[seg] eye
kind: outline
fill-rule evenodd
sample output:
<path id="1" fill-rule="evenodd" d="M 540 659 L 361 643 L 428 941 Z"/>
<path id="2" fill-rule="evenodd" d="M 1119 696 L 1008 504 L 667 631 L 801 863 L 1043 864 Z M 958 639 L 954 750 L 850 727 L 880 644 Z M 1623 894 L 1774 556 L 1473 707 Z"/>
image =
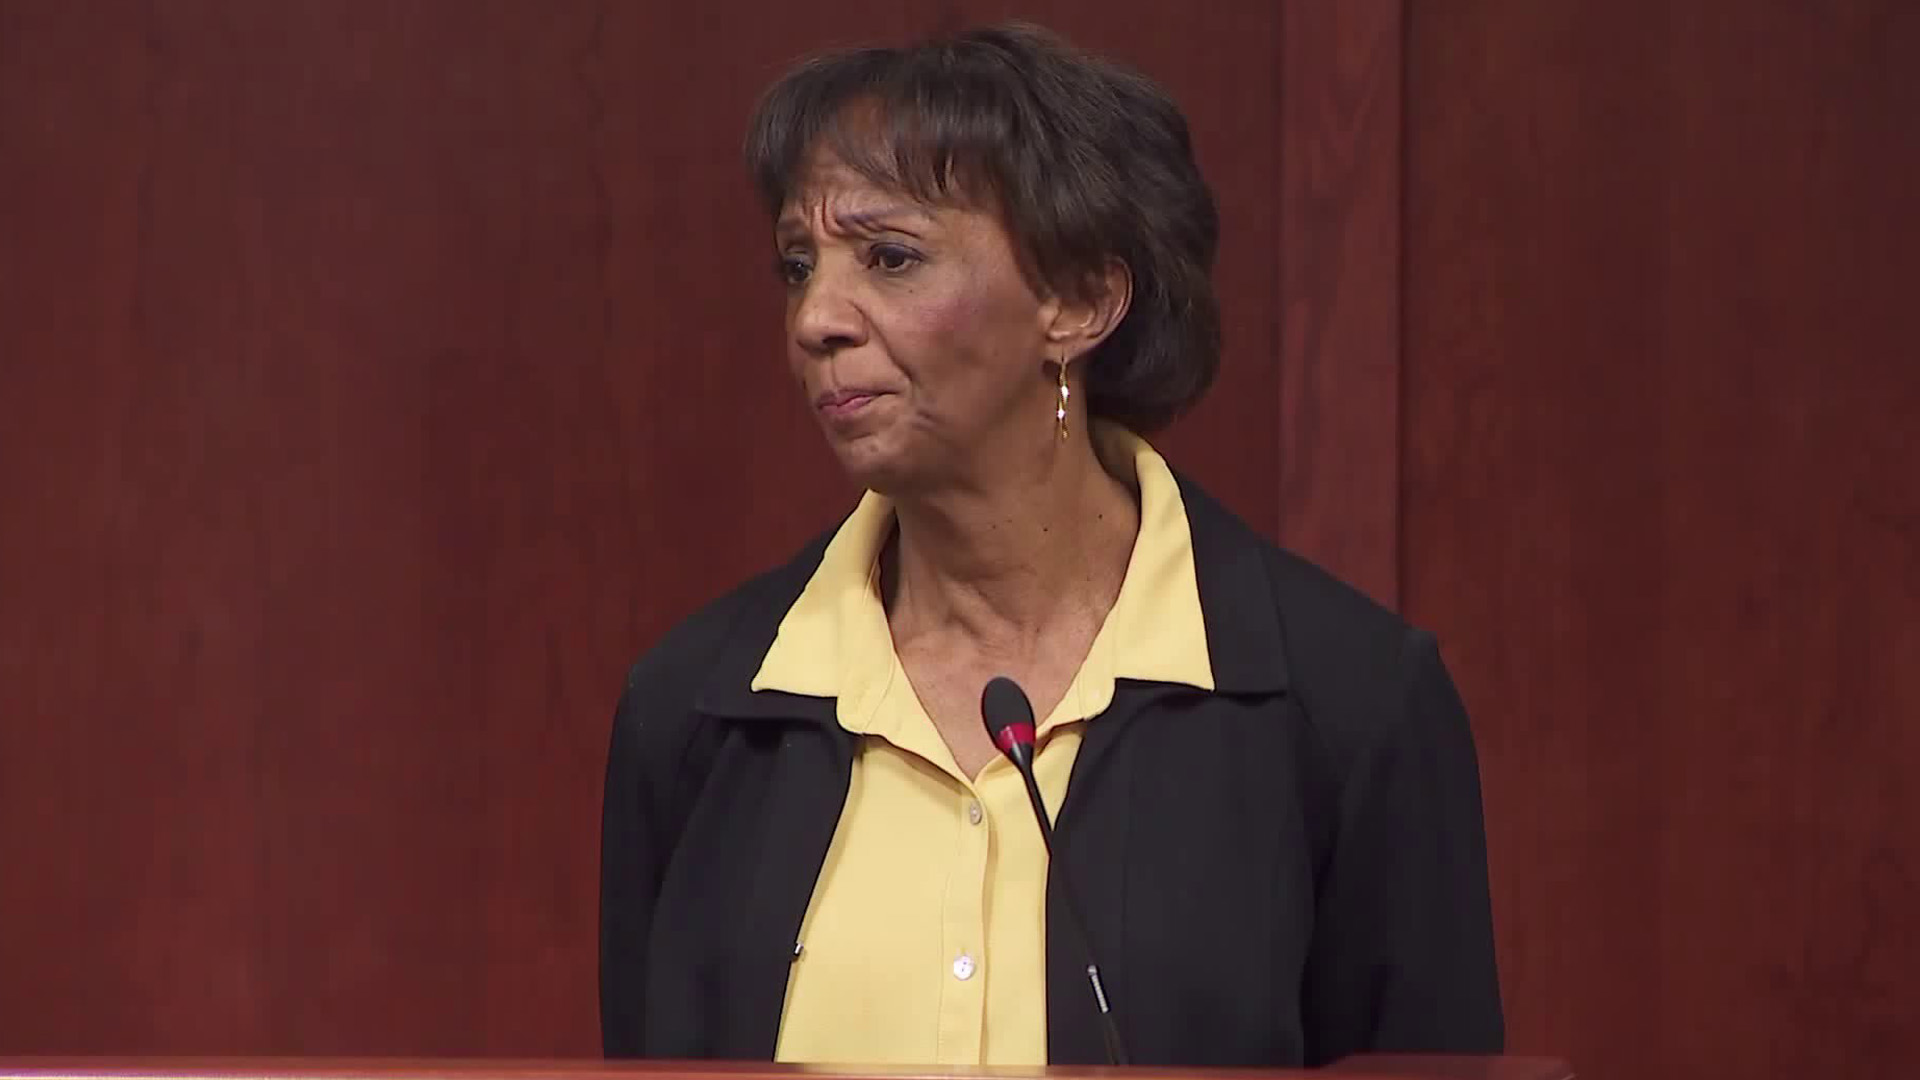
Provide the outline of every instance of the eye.
<path id="1" fill-rule="evenodd" d="M 812 266 L 803 258 L 791 255 L 783 255 L 775 259 L 775 272 L 788 287 L 796 287 L 805 283 L 811 275 Z"/>
<path id="2" fill-rule="evenodd" d="M 867 266 L 888 273 L 900 273 L 923 261 L 919 254 L 901 245 L 888 243 L 880 243 L 872 246 L 869 250 Z"/>

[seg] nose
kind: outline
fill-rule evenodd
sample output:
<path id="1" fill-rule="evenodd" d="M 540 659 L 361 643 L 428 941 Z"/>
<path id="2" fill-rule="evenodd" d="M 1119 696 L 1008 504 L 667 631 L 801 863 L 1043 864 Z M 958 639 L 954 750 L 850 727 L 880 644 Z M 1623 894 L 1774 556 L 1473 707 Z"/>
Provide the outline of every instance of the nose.
<path id="1" fill-rule="evenodd" d="M 824 356 L 863 344 L 866 336 L 866 319 L 835 275 L 822 266 L 816 269 L 791 303 L 789 314 L 790 333 L 796 345 L 811 355 Z"/>

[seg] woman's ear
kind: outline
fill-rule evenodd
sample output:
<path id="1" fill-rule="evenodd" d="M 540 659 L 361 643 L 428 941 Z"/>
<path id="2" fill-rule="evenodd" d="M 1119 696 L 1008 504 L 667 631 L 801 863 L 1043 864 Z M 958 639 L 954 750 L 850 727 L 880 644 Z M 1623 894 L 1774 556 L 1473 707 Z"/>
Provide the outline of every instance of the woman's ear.
<path id="1" fill-rule="evenodd" d="M 1055 310 L 1047 328 L 1048 341 L 1073 356 L 1080 356 L 1091 352 L 1117 329 L 1130 307 L 1132 288 L 1131 272 L 1125 262 L 1116 257 L 1108 259 L 1100 271 L 1088 274 L 1074 293 L 1057 297 Z"/>

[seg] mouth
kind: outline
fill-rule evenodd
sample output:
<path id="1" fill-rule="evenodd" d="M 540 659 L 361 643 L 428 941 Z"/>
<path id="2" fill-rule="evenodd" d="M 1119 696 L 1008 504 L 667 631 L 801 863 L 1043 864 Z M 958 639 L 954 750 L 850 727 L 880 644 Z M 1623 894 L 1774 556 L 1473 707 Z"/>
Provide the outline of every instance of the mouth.
<path id="1" fill-rule="evenodd" d="M 853 418 L 875 402 L 886 395 L 883 391 L 864 389 L 841 389 L 820 394 L 815 400 L 815 408 L 829 419 L 842 420 Z"/>

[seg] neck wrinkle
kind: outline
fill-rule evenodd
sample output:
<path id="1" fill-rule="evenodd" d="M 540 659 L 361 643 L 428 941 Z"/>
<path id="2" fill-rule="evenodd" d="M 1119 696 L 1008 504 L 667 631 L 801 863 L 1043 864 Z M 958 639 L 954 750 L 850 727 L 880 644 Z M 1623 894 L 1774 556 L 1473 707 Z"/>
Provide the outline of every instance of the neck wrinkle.
<path id="1" fill-rule="evenodd" d="M 881 558 L 883 597 L 897 641 L 927 632 L 956 632 L 992 650 L 1024 651 L 1061 620 L 1093 613 L 1102 619 L 1116 597 L 1139 526 L 1139 507 L 1127 481 L 1109 473 L 1088 438 L 1068 443 L 1033 473 L 985 490 L 952 491 L 895 502 L 895 530 Z"/>

